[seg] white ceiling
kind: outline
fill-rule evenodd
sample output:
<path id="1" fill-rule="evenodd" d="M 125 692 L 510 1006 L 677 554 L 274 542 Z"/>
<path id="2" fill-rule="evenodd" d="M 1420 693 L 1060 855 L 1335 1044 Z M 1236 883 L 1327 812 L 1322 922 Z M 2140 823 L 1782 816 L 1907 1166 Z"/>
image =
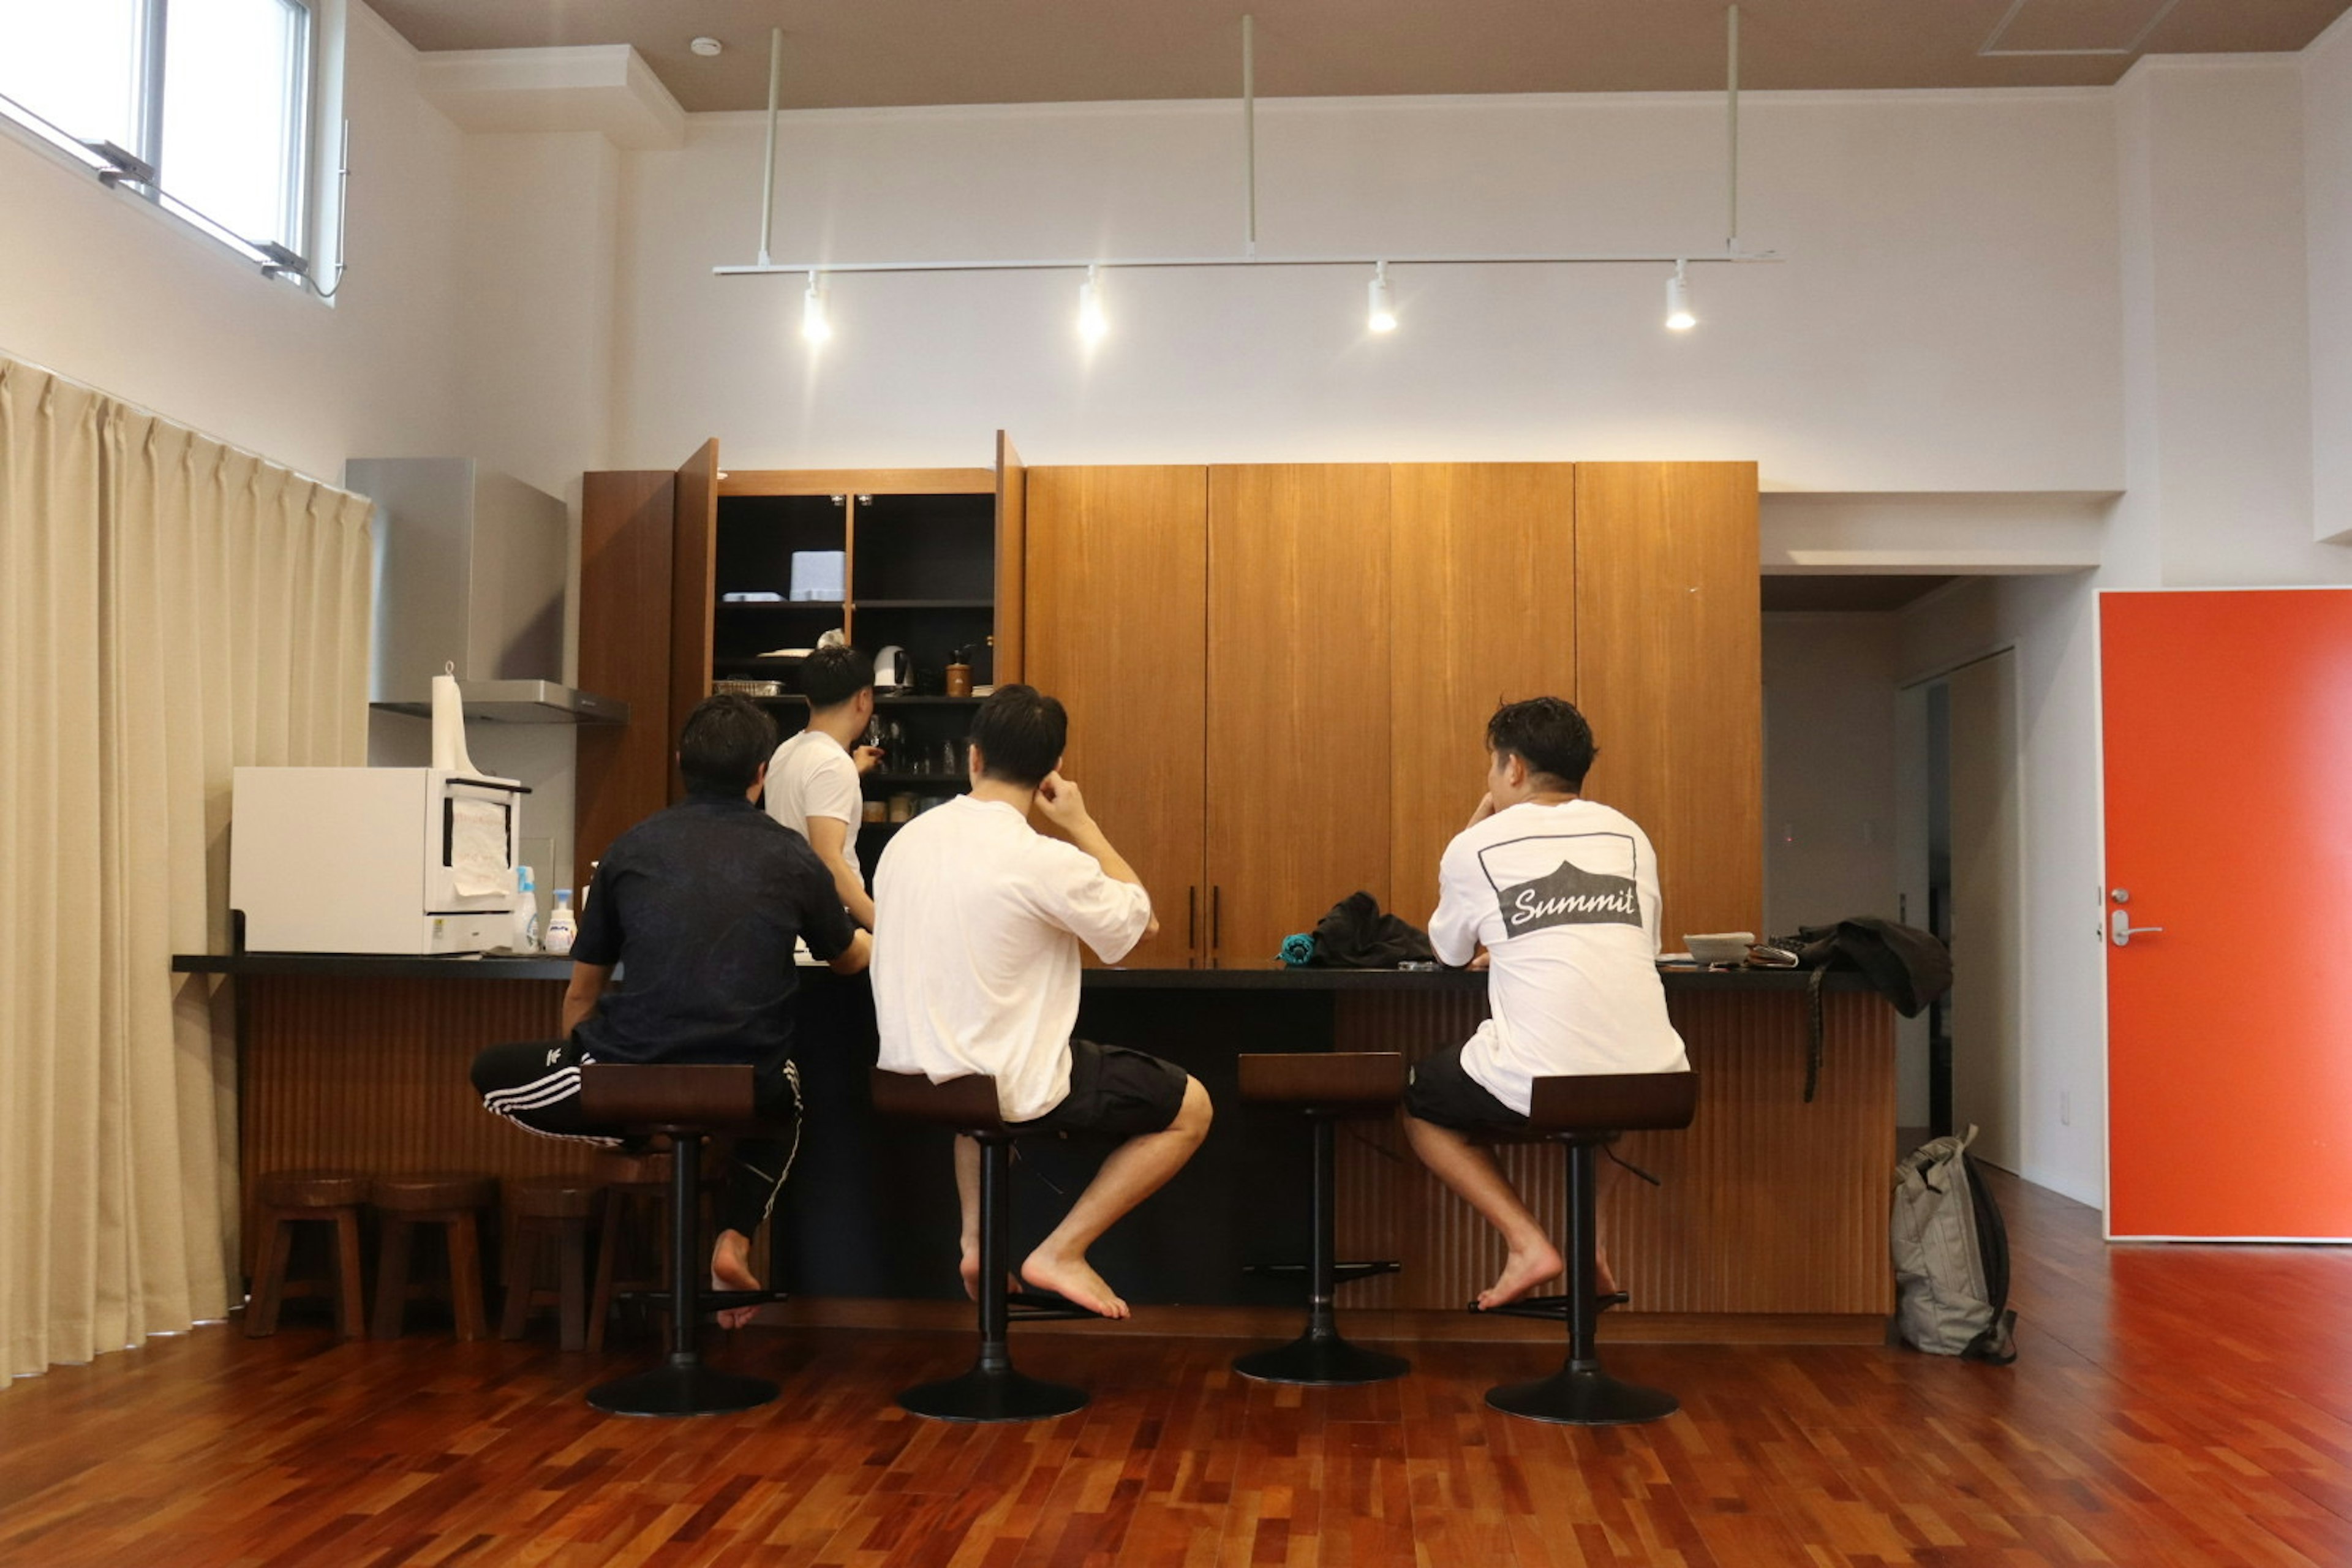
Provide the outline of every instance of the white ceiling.
<path id="1" fill-rule="evenodd" d="M 372 0 L 377 10 L 422 50 L 631 43 L 688 110 L 758 109 L 765 103 L 769 27 L 785 28 L 784 105 L 801 107 L 1226 97 L 1238 92 L 1241 12 L 1256 13 L 1258 92 L 1268 97 L 1719 89 L 1724 83 L 1725 5 L 1714 0 Z M 1742 9 L 1743 86 L 1760 89 L 2089 85 L 2112 83 L 2137 57 L 2120 54 L 1984 57 L 1978 52 L 2011 8 L 2012 0 L 1746 0 Z M 2145 40 L 2147 53 L 2299 50 L 2351 5 L 2352 0 L 2181 0 Z M 2023 0 L 2000 41 L 2004 49 L 2113 49 L 2134 40 L 2161 11 L 2165 0 Z M 696 35 L 718 37 L 727 48 L 713 59 L 688 48 Z"/>

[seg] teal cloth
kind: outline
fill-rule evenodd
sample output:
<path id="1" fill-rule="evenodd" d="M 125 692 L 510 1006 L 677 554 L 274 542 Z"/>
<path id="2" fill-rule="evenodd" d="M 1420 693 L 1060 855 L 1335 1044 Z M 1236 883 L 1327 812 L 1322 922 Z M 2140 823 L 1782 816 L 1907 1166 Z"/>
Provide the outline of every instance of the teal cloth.
<path id="1" fill-rule="evenodd" d="M 1315 937 L 1310 933 L 1296 933 L 1283 938 L 1278 955 L 1281 963 L 1289 967 L 1306 967 L 1311 963 L 1315 952 Z"/>

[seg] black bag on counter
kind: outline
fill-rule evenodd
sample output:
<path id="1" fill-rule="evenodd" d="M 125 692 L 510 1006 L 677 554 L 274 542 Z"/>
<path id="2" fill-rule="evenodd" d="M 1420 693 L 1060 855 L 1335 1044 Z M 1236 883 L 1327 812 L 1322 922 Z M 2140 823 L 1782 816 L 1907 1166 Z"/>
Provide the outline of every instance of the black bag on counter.
<path id="1" fill-rule="evenodd" d="M 1774 938 L 1770 944 L 1797 953 L 1801 968 L 1815 971 L 1809 987 L 1810 1046 L 1804 1099 L 1809 1102 L 1815 1098 L 1822 1052 L 1822 977 L 1830 969 L 1860 970 L 1905 1018 L 1915 1016 L 1950 989 L 1953 974 L 1948 948 L 1933 933 L 1876 917 L 1849 917 L 1832 925 L 1801 927 L 1793 937 Z"/>
<path id="2" fill-rule="evenodd" d="M 1333 906 L 1318 922 L 1313 933 L 1314 952 L 1307 966 L 1356 969 L 1388 969 L 1408 961 L 1434 962 L 1433 951 L 1425 932 L 1392 914 L 1382 912 L 1372 895 L 1360 889 Z"/>

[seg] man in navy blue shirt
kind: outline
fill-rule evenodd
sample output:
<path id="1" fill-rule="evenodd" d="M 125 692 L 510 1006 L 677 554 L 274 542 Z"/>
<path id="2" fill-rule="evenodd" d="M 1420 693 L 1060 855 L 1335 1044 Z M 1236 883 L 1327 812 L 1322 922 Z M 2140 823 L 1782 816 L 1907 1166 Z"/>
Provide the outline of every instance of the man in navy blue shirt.
<path id="1" fill-rule="evenodd" d="M 848 921 L 830 872 L 803 839 L 757 808 L 776 736 L 773 721 L 747 698 L 721 694 L 699 703 L 682 728 L 677 756 L 688 798 L 626 830 L 604 855 L 582 912 L 562 1015 L 563 1039 L 493 1047 L 478 1056 L 471 1077 L 488 1109 L 537 1133 L 616 1146 L 614 1131 L 587 1124 L 579 1112 L 579 1068 L 582 1063 L 751 1065 L 761 1120 L 792 1126 L 790 1138 L 742 1138 L 734 1145 L 734 1171 L 720 1197 L 711 1276 L 718 1289 L 758 1289 L 748 1262 L 751 1237 L 770 1212 L 797 1149 L 801 1100 L 793 1052 L 798 940 L 839 974 L 865 969 L 871 939 Z M 749 1319 L 749 1308 L 721 1314 L 729 1327 Z M 621 989 L 608 988 L 616 965 L 625 969 Z"/>

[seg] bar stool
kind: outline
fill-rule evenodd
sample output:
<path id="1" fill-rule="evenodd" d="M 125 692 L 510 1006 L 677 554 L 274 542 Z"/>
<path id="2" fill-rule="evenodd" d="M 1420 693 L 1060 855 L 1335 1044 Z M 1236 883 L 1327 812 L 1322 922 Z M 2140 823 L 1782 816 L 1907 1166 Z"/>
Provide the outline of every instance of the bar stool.
<path id="1" fill-rule="evenodd" d="M 578 1351 L 587 1344 L 587 1236 L 605 1195 L 603 1186 L 593 1179 L 564 1175 L 535 1176 L 509 1185 L 512 1215 L 502 1272 L 505 1289 L 499 1334 L 504 1341 L 522 1339 L 528 1316 L 535 1307 L 556 1306 L 560 1348 Z M 541 1289 L 536 1282 L 551 1252 L 557 1278 L 554 1289 Z"/>
<path id="2" fill-rule="evenodd" d="M 748 1065 L 633 1066 L 589 1064 L 581 1067 L 581 1112 L 585 1122 L 640 1135 L 664 1135 L 671 1141 L 669 1290 L 670 1349 L 663 1363 L 638 1374 L 602 1384 L 588 1392 L 588 1402 L 596 1408 L 621 1415 L 688 1415 L 748 1409 L 773 1400 L 779 1392 L 775 1383 L 713 1369 L 702 1363 L 695 1345 L 700 1313 L 710 1310 L 763 1304 L 782 1299 L 775 1290 L 718 1290 L 701 1288 L 696 1251 L 702 1141 L 713 1131 L 757 1130 L 753 1071 Z"/>
<path id="3" fill-rule="evenodd" d="M 656 1292 L 665 1295 L 670 1288 L 668 1217 L 672 1167 L 672 1154 L 666 1151 L 642 1153 L 606 1152 L 598 1155 L 596 1174 L 604 1194 L 585 1346 L 593 1353 L 603 1353 L 614 1303 L 618 1300 L 644 1300 Z M 651 1254 L 652 1273 L 623 1275 L 624 1258 L 642 1258 Z M 651 1224 L 635 1228 L 631 1222 L 644 1219 L 650 1214 Z M 707 1163 L 698 1175 L 706 1183 L 711 1173 Z"/>
<path id="4" fill-rule="evenodd" d="M 1086 1407 L 1090 1397 L 1081 1390 L 1033 1379 L 1013 1369 L 1007 1332 L 1011 1322 L 1092 1318 L 1095 1314 L 1055 1296 L 1010 1289 L 1006 1282 L 1011 1249 L 1010 1148 L 1017 1134 L 1002 1121 L 994 1079 L 974 1074 L 932 1083 L 925 1075 L 889 1072 L 877 1068 L 871 1074 L 873 1107 L 882 1116 L 934 1123 L 981 1144 L 979 1277 L 977 1309 L 980 1347 L 973 1369 L 961 1376 L 909 1388 L 898 1395 L 898 1405 L 913 1414 L 940 1420 L 982 1423 L 1037 1420 L 1066 1415 Z"/>
<path id="5" fill-rule="evenodd" d="M 1291 1343 L 1242 1354 L 1232 1363 L 1237 1373 L 1259 1381 L 1319 1386 L 1356 1385 L 1389 1380 L 1406 1374 L 1412 1363 L 1402 1357 L 1360 1348 L 1342 1338 L 1336 1328 L 1333 1296 L 1338 1284 L 1398 1271 L 1398 1261 L 1336 1263 L 1336 1123 L 1339 1119 L 1389 1116 L 1402 1098 L 1406 1079 L 1405 1060 L 1400 1052 L 1244 1054 L 1238 1058 L 1240 1092 L 1244 1100 L 1297 1107 L 1313 1130 L 1310 1261 L 1307 1267 L 1309 1318 L 1304 1333 Z"/>
<path id="6" fill-rule="evenodd" d="M 1680 1407 L 1672 1394 L 1620 1381 L 1601 1370 L 1595 1344 L 1598 1316 L 1597 1152 L 1623 1131 L 1685 1129 L 1694 1118 L 1698 1091 L 1695 1071 L 1651 1074 L 1555 1076 L 1535 1079 L 1528 1130 L 1505 1141 L 1557 1142 L 1565 1148 L 1569 1225 L 1566 1295 L 1527 1299 L 1491 1310 L 1497 1313 L 1564 1321 L 1568 1328 L 1570 1352 L 1561 1371 L 1547 1378 L 1489 1389 L 1487 1405 L 1515 1415 L 1559 1424 L 1595 1426 L 1641 1423 L 1664 1418 Z"/>
<path id="7" fill-rule="evenodd" d="M 255 1219 L 263 1230 L 262 1268 L 247 1309 L 245 1328 L 247 1337 L 268 1337 L 275 1332 L 283 1299 L 324 1294 L 333 1299 L 338 1333 L 346 1340 L 364 1336 L 359 1210 L 367 1194 L 367 1178 L 349 1172 L 301 1170 L 266 1173 L 256 1185 Z M 335 1259 L 324 1280 L 287 1280 L 294 1225 L 321 1222 L 333 1227 Z"/>
<path id="8" fill-rule="evenodd" d="M 418 1297 L 443 1294 L 438 1285 L 411 1281 L 410 1268 L 414 1231 L 420 1224 L 442 1227 L 448 1266 L 447 1296 L 459 1341 L 474 1341 L 488 1337 L 480 1255 L 479 1215 L 497 1203 L 497 1183 L 492 1176 L 467 1172 L 378 1176 L 372 1182 L 371 1201 L 381 1220 L 377 1281 L 372 1338 L 400 1338 L 405 1305 Z"/>

